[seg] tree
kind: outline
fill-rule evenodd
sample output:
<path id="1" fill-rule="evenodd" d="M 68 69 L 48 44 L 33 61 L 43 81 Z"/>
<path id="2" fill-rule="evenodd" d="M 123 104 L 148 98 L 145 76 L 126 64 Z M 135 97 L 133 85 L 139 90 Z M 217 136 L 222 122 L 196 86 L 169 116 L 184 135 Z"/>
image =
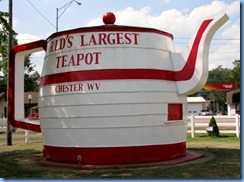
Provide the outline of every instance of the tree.
<path id="1" fill-rule="evenodd" d="M 0 11 L 0 34 L 1 32 L 0 36 L 1 40 L 5 40 L 5 42 L 8 38 L 9 31 L 10 32 L 12 32 L 13 34 L 17 34 L 13 31 L 15 30 L 12 30 L 8 23 L 6 17 L 7 19 L 9 15 L 10 14 L 6 12 L 2 12 Z"/>
<path id="2" fill-rule="evenodd" d="M 30 56 L 32 55 L 29 55 L 25 56 L 25 61 L 24 65 L 25 67 L 24 82 L 25 88 L 24 86 L 24 91 L 26 92 L 30 92 L 39 91 L 39 83 L 40 77 L 39 73 L 35 70 L 35 65 L 30 62 Z"/>
<path id="3" fill-rule="evenodd" d="M 241 74 L 240 65 L 240 60 L 236 60 L 232 63 L 234 64 L 234 68 L 233 69 L 223 68 L 221 65 L 214 69 L 210 71 L 209 72 L 207 83 L 214 83 L 212 84 L 218 83 L 227 84 L 232 83 L 236 83 L 237 84 L 237 88 L 240 88 L 240 72 Z M 201 91 L 203 92 L 199 92 L 192 95 L 191 96 L 201 95 L 203 97 L 207 100 L 210 100 L 210 109 L 214 112 L 216 112 L 216 107 L 218 104 L 219 108 L 219 112 L 220 110 L 224 115 L 227 111 L 226 100 L 226 92 L 222 91 L 215 91 L 207 92 Z"/>
<path id="4" fill-rule="evenodd" d="M 214 69 L 210 71 L 209 72 L 209 76 L 207 82 L 208 83 L 235 83 L 237 84 L 237 88 L 240 88 L 240 75 L 241 71 L 240 64 L 240 60 L 236 60 L 233 62 L 234 68 L 232 69 L 222 68 L 222 66 L 221 65 Z"/>
<path id="5" fill-rule="evenodd" d="M 8 13 L 4 12 L 0 12 L 0 93 L 2 92 L 6 92 L 7 86 L 7 76 L 8 72 L 7 68 L 8 54 L 9 54 L 8 49 L 8 36 L 10 31 L 12 31 L 13 35 L 12 45 L 14 46 L 17 45 L 17 41 L 16 37 L 17 33 L 14 32 L 9 26 L 7 22 Z M 25 56 L 25 61 L 24 65 L 25 69 L 24 81 L 25 87 L 25 91 L 38 91 L 38 86 L 40 78 L 40 76 L 38 72 L 34 70 L 35 66 L 35 65 L 30 62 L 30 55 Z"/>
<path id="6" fill-rule="evenodd" d="M 240 88 L 240 81 L 241 71 L 240 64 L 240 60 L 236 60 L 233 62 L 234 66 L 234 67 L 231 71 L 231 75 L 233 82 L 237 84 L 237 88 Z"/>
<path id="7" fill-rule="evenodd" d="M 209 76 L 207 82 L 208 83 L 235 83 L 237 84 L 237 88 L 240 88 L 240 60 L 236 60 L 232 63 L 234 64 L 234 68 L 232 69 L 222 68 L 222 66 L 218 66 L 218 67 L 210 71 L 209 72 Z M 213 108 L 213 111 L 216 111 L 215 105 L 216 107 L 216 101 L 218 105 L 219 103 L 219 108 L 223 113 L 227 112 L 226 99 L 226 92 L 218 91 L 216 92 L 210 92 L 208 95 L 208 100 L 212 100 L 213 101 L 210 106 L 211 107 Z"/>
<path id="8" fill-rule="evenodd" d="M 230 75 L 231 75 L 231 69 L 221 67 L 223 66 L 221 65 L 218 66 L 218 67 L 210 71 L 209 70 L 209 74 L 208 78 L 207 83 L 232 83 L 233 79 Z"/>
<path id="9" fill-rule="evenodd" d="M 218 138 L 219 134 L 219 129 L 216 122 L 215 118 L 212 116 L 212 118 L 210 120 L 209 127 L 212 127 L 214 129 L 212 131 L 208 131 L 209 136 L 217 136 Z"/>
<path id="10" fill-rule="evenodd" d="M 9 33 L 11 32 L 14 34 L 12 35 L 16 35 L 16 34 L 11 28 L 8 24 L 7 19 L 9 15 L 8 13 L 4 12 L 0 12 L 0 93 L 2 92 L 6 92 L 7 86 L 7 70 L 8 52 L 8 41 Z M 13 45 L 17 45 L 17 41 L 14 36 L 12 42 Z"/>

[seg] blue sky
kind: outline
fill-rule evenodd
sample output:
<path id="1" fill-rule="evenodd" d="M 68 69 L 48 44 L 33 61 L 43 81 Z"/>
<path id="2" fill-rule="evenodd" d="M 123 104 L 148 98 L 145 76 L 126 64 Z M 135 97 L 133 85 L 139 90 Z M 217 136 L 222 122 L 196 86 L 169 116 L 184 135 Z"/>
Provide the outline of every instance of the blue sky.
<path id="1" fill-rule="evenodd" d="M 217 1 L 207 0 L 132 0 L 76 0 L 83 4 L 79 7 L 74 1 L 59 19 L 59 31 L 86 26 L 102 25 L 102 15 L 109 10 L 115 13 L 117 20 L 115 24 L 137 26 L 143 26 L 155 28 L 174 34 L 174 44 L 177 51 L 183 50 L 195 30 L 198 20 L 203 17 L 224 13 L 227 13 L 230 18 L 228 22 L 220 29 L 217 32 L 213 38 L 210 49 L 209 60 L 209 70 L 221 65 L 228 68 L 233 68 L 232 62 L 236 59 L 240 59 L 240 0 L 221 0 Z M 13 2 L 13 26 L 18 35 L 19 44 L 34 41 L 40 39 L 45 39 L 55 32 L 56 20 L 56 8 L 60 8 L 71 0 L 18 0 Z M 33 61 L 37 66 L 38 71 L 41 70 L 44 53 L 37 53 L 33 55 Z M 8 0 L 4 0 L 0 2 L 0 11 L 8 11 Z M 60 14 L 63 9 L 59 9 Z M 42 17 L 38 11 L 43 15 Z"/>

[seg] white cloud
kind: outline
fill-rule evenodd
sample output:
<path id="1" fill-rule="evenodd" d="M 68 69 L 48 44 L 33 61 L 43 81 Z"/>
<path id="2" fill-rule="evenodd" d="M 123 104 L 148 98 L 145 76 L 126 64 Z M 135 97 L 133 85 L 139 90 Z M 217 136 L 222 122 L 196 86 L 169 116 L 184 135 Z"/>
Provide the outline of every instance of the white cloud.
<path id="1" fill-rule="evenodd" d="M 44 51 L 40 51 L 40 52 L 35 53 L 31 55 L 31 63 L 35 64 L 36 65 L 35 70 L 39 72 L 40 75 L 43 67 L 44 60 L 45 54 L 45 52 Z"/>
<path id="2" fill-rule="evenodd" d="M 222 34 L 222 37 L 226 37 L 234 39 L 240 39 L 240 21 L 236 21 L 236 22 L 232 24 L 225 29 Z"/>
<path id="3" fill-rule="evenodd" d="M 164 5 L 170 3 L 171 0 L 161 0 L 161 3 L 159 4 Z"/>
<path id="4" fill-rule="evenodd" d="M 144 7 L 139 10 L 135 10 L 131 7 L 127 7 L 125 10 L 119 11 L 116 12 L 116 22 L 119 22 L 119 24 L 131 25 L 136 26 L 144 26 L 145 22 L 151 21 L 150 20 L 151 16 L 149 15 L 150 9 L 149 7 Z"/>
<path id="5" fill-rule="evenodd" d="M 226 13 L 230 16 L 240 16 L 240 2 L 241 1 L 237 0 L 235 1 L 227 7 Z"/>
<path id="6" fill-rule="evenodd" d="M 36 65 L 35 70 L 37 70 L 40 74 L 41 72 L 44 60 L 45 52 L 43 51 L 42 51 L 35 53 L 31 54 L 31 63 L 35 64 Z M 43 36 L 40 36 L 28 34 L 19 34 L 18 36 L 17 34 L 18 45 L 32 42 L 42 39 Z"/>
<path id="7" fill-rule="evenodd" d="M 175 38 L 181 38 L 181 40 L 176 42 L 185 42 L 187 37 L 189 39 L 194 32 L 197 25 L 200 19 L 207 17 L 225 13 L 230 17 L 229 21 L 222 27 L 217 32 L 218 36 L 215 38 L 222 39 L 229 39 L 223 43 L 219 42 L 211 43 L 214 44 L 210 46 L 209 64 L 209 68 L 212 69 L 219 65 L 223 65 L 223 67 L 231 68 L 233 67 L 232 62 L 236 59 L 240 59 L 240 39 L 238 43 L 238 39 L 240 38 L 240 22 L 239 18 L 240 14 L 240 1 L 236 0 L 229 4 L 228 4 L 223 1 L 214 1 L 210 4 L 197 7 L 190 11 L 190 9 L 185 15 L 185 10 L 170 9 L 162 12 L 159 16 L 154 16 L 150 15 L 151 11 L 149 7 L 144 7 L 138 10 L 136 10 L 131 7 L 127 7 L 126 9 L 115 12 L 116 18 L 116 23 L 114 24 L 156 28 L 173 34 Z M 89 23 L 85 26 L 103 25 L 101 18 L 96 18 L 89 21 Z M 175 44 L 177 50 L 181 51 L 187 44 L 179 44 Z M 235 44 L 230 40 L 237 39 Z M 162 3 L 166 3 L 169 1 L 166 0 Z"/>
<path id="8" fill-rule="evenodd" d="M 23 44 L 35 41 L 42 39 L 42 36 L 38 36 L 29 34 L 18 34 L 17 36 L 18 44 Z"/>

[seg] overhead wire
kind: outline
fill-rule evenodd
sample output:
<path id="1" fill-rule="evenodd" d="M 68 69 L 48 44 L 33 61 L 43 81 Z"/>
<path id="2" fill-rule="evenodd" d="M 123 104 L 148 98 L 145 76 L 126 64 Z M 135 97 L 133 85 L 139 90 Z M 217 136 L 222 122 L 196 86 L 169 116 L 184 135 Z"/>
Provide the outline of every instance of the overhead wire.
<path id="1" fill-rule="evenodd" d="M 227 45 L 225 46 L 230 45 L 240 44 L 240 39 L 236 38 L 214 38 L 216 39 L 212 39 L 211 44 L 212 46 Z M 181 38 L 182 37 L 178 37 L 173 39 L 178 41 L 174 41 L 174 44 L 177 45 L 186 45 L 188 44 L 188 40 L 190 40 L 190 38 L 183 37 Z M 209 53 L 214 54 L 237 54 L 239 53 L 240 55 L 240 52 L 221 51 L 209 51 Z"/>
<path id="2" fill-rule="evenodd" d="M 34 9 L 43 17 L 46 21 L 50 23 L 50 25 L 52 25 L 55 29 L 56 27 L 52 22 L 48 20 L 49 19 L 45 17 L 33 4 L 28 0 L 27 0 Z"/>

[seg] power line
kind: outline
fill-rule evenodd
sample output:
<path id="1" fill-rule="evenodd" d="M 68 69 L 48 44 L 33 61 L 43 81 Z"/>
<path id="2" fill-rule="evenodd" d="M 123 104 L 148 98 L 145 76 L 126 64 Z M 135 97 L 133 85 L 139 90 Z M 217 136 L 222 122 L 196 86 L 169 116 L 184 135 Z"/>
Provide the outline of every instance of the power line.
<path id="1" fill-rule="evenodd" d="M 238 54 L 239 53 L 240 55 L 240 52 L 211 52 L 211 51 L 208 53 L 215 54 Z"/>
<path id="2" fill-rule="evenodd" d="M 43 15 L 29 0 L 27 0 L 36 11 L 47 21 L 55 28 L 57 27 Z"/>
<path id="3" fill-rule="evenodd" d="M 216 38 L 212 40 L 236 40 L 240 41 L 240 39 L 228 38 L 223 39 L 221 38 Z"/>
<path id="4" fill-rule="evenodd" d="M 224 40 L 222 41 L 229 40 L 233 40 L 240 41 L 240 39 L 230 38 L 223 38 L 225 39 L 221 38 L 215 38 L 211 40 Z M 181 37 L 174 37 L 174 39 L 185 39 L 189 40 L 191 38 Z"/>
<path id="5" fill-rule="evenodd" d="M 225 41 L 225 43 L 211 42 L 211 45 L 227 45 L 240 44 L 239 42 L 230 42 L 226 43 Z M 188 42 L 178 42 L 176 41 L 173 43 L 178 44 L 188 44 Z"/>

